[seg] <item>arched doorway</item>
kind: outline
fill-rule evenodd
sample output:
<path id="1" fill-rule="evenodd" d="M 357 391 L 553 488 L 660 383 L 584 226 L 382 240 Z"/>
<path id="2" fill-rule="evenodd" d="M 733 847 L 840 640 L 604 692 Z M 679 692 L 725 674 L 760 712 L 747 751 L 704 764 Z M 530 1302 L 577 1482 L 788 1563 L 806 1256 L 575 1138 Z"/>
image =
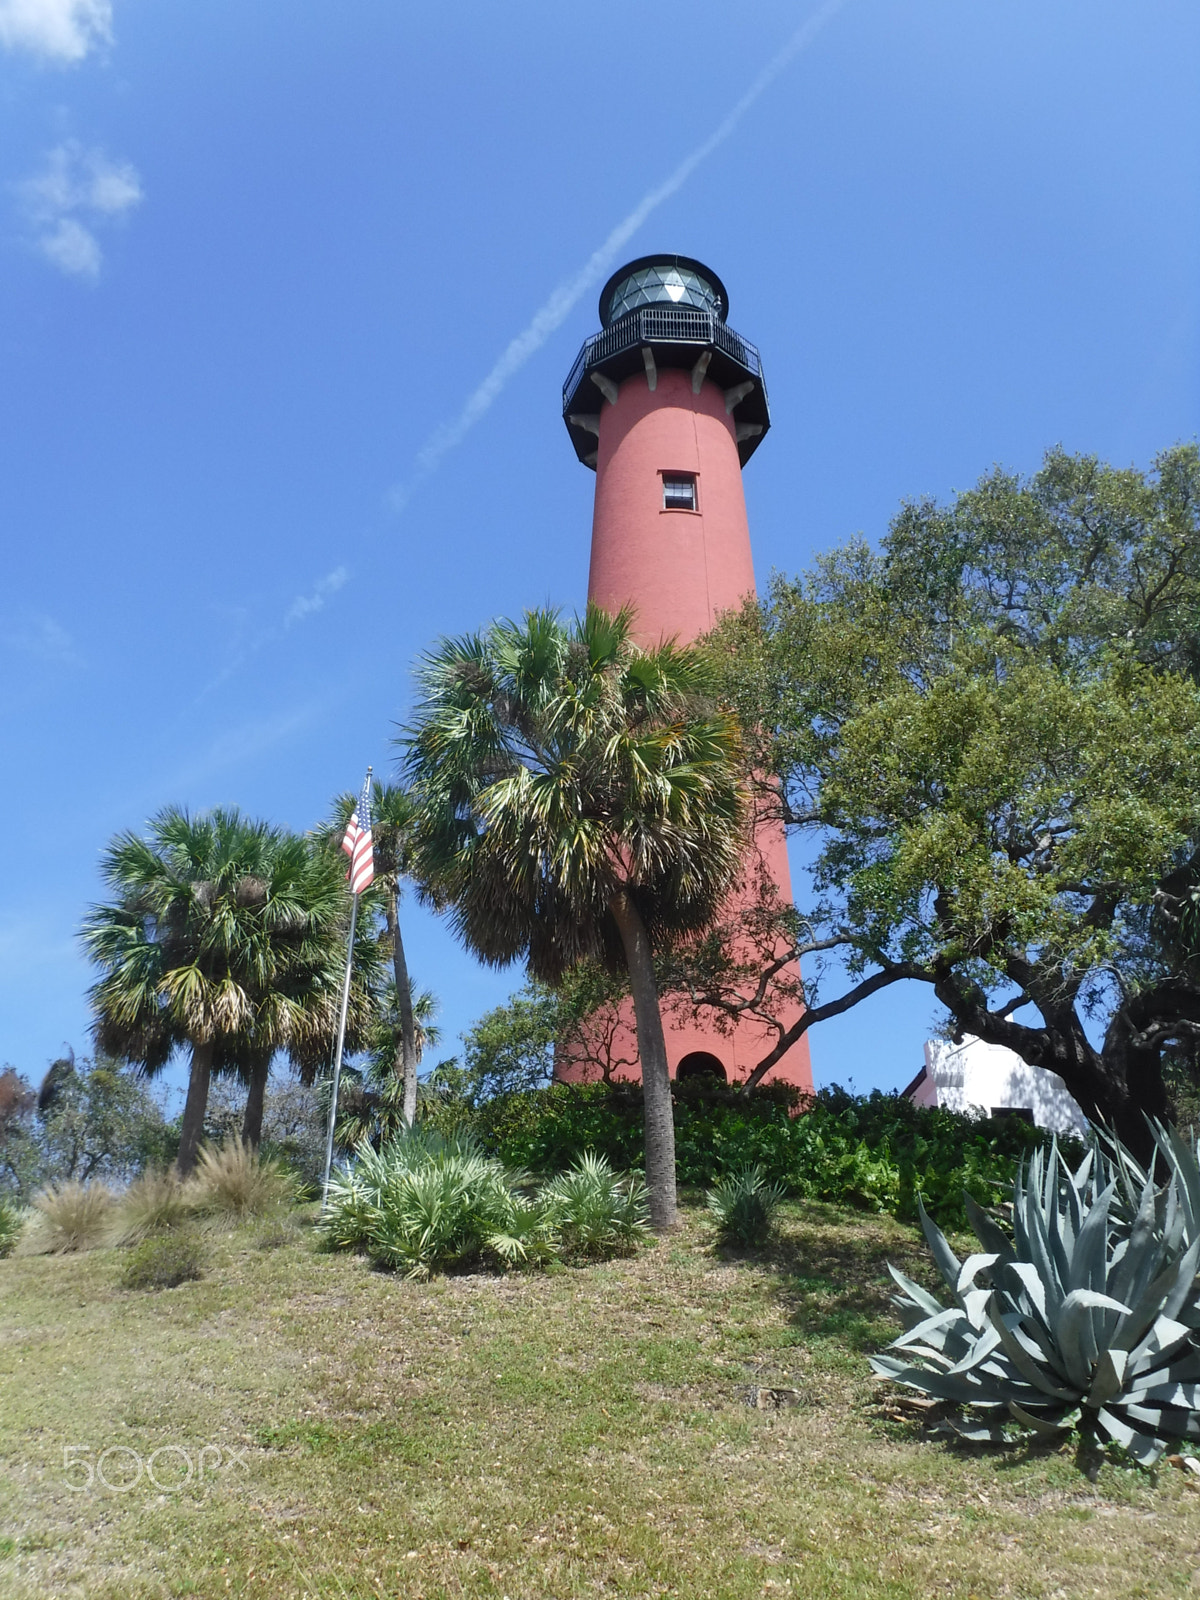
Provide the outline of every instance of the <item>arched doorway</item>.
<path id="1" fill-rule="evenodd" d="M 714 1054 L 704 1051 L 695 1051 L 684 1056 L 680 1061 L 676 1070 L 676 1080 L 710 1078 L 727 1083 L 727 1073 L 722 1063 Z"/>

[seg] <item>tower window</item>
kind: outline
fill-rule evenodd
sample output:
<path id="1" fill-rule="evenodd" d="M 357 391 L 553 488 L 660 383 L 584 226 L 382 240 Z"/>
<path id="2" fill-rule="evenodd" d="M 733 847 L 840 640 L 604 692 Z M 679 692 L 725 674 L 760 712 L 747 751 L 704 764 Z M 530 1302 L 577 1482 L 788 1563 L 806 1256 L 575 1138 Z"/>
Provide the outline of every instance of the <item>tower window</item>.
<path id="1" fill-rule="evenodd" d="M 663 509 L 697 511 L 696 479 L 695 474 L 671 473 L 663 473 Z"/>

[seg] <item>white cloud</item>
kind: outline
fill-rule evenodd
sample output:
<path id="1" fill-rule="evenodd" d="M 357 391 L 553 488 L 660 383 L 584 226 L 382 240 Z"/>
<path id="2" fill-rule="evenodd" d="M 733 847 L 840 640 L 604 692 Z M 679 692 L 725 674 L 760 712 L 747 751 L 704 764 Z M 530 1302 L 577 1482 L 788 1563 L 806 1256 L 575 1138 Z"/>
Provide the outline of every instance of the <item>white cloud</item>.
<path id="1" fill-rule="evenodd" d="M 70 635 L 64 627 L 47 614 L 30 612 L 0 628 L 0 639 L 8 649 L 48 665 L 71 666 L 79 664 L 80 658 Z"/>
<path id="2" fill-rule="evenodd" d="M 266 647 L 278 643 L 294 628 L 325 608 L 329 599 L 349 581 L 351 574 L 347 567 L 340 565 L 318 580 L 309 594 L 297 596 L 291 603 L 279 622 L 262 629 L 242 646 L 217 676 L 202 688 L 196 698 L 196 704 L 231 679 L 248 661 Z"/>
<path id="3" fill-rule="evenodd" d="M 297 597 L 285 615 L 282 630 L 287 631 L 313 614 L 323 609 L 329 596 L 337 592 L 346 582 L 349 576 L 346 566 L 339 566 L 317 582 L 311 594 Z"/>
<path id="4" fill-rule="evenodd" d="M 43 233 L 39 239 L 39 246 L 45 257 L 69 275 L 96 277 L 103 258 L 98 242 L 88 229 L 73 218 L 63 218 L 49 231 Z"/>
<path id="5" fill-rule="evenodd" d="M 144 196 L 139 177 L 132 164 L 110 160 L 100 148 L 85 149 L 77 140 L 66 140 L 48 153 L 42 169 L 18 185 L 21 202 L 39 252 L 67 275 L 95 279 L 102 263 L 102 250 L 93 228 L 117 220 L 141 202 Z"/>
<path id="6" fill-rule="evenodd" d="M 60 62 L 72 63 L 83 59 L 92 47 L 110 42 L 112 13 L 111 0 L 0 0 L 0 45 L 10 49 L 24 49 Z"/>

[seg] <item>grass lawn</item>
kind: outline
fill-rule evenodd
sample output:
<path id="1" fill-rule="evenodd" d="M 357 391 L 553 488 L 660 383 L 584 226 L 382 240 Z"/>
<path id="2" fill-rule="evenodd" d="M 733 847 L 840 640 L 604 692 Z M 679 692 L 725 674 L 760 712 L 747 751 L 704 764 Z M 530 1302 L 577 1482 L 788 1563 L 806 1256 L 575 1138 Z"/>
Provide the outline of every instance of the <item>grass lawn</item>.
<path id="1" fill-rule="evenodd" d="M 721 1257 L 702 1213 L 686 1209 L 682 1232 L 626 1261 L 546 1274 L 456 1277 L 413 1285 L 372 1271 L 359 1259 L 315 1254 L 306 1238 L 266 1250 L 251 1228 L 217 1238 L 206 1278 L 165 1292 L 122 1291 L 119 1252 L 0 1262 L 0 1596 L 84 1596 L 541 1597 L 615 1595 L 888 1597 L 1158 1597 L 1200 1591 L 1200 1481 L 1166 1465 L 1155 1477 L 1106 1465 L 1092 1486 L 1064 1453 L 983 1454 L 920 1438 L 920 1425 L 881 1406 L 863 1355 L 893 1335 L 883 1264 L 889 1257 L 930 1282 L 917 1235 L 890 1221 L 800 1204 L 786 1207 L 779 1245 L 759 1258 Z M 757 1410 L 746 1400 L 762 1387 L 799 1390 L 800 1404 Z M 106 1486 L 72 1489 L 105 1452 Z M 64 1471 L 65 1447 L 83 1464 Z"/>

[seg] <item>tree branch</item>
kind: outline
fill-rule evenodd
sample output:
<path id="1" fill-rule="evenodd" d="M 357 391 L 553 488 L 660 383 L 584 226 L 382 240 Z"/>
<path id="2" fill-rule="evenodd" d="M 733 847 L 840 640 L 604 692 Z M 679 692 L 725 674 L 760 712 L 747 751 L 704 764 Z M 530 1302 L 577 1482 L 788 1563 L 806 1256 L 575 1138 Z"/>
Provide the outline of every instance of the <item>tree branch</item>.
<path id="1" fill-rule="evenodd" d="M 792 1046 L 815 1024 L 842 1014 L 878 991 L 906 978 L 929 982 L 934 981 L 932 971 L 915 964 L 903 963 L 889 966 L 861 982 L 836 1000 L 806 1010 L 790 1028 L 782 1031 L 776 1045 L 754 1068 L 742 1086 L 744 1093 L 752 1090 Z"/>
<path id="2" fill-rule="evenodd" d="M 1034 1003 L 1026 992 L 1022 992 L 1006 1003 L 997 1011 L 992 1014 L 1001 1019 L 1008 1020 L 1013 1012 L 1028 1004 Z"/>

